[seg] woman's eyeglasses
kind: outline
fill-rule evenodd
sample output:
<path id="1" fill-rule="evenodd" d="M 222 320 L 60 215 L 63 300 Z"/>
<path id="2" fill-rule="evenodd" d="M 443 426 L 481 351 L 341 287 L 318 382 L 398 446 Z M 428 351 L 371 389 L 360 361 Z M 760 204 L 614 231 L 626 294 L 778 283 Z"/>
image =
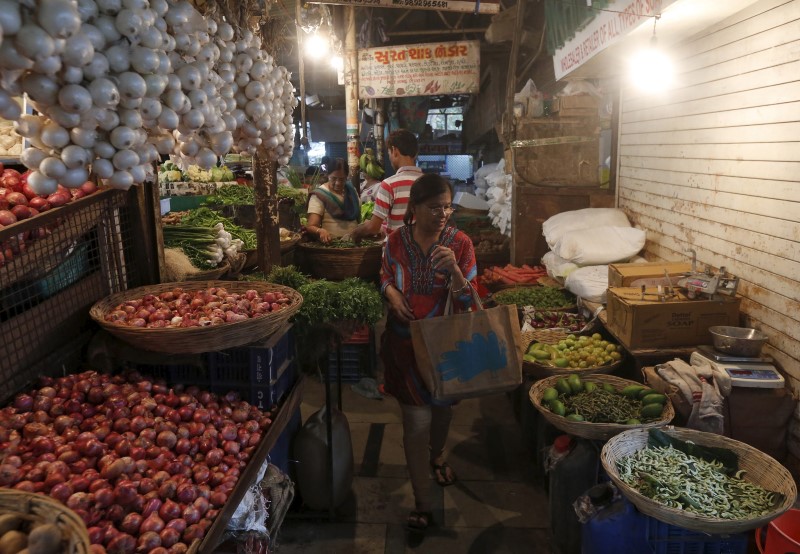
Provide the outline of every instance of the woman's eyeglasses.
<path id="1" fill-rule="evenodd" d="M 332 177 L 328 180 L 332 183 L 344 184 L 346 182 L 346 178 L 340 178 Z"/>
<path id="2" fill-rule="evenodd" d="M 450 216 L 455 210 L 453 206 L 449 205 L 450 206 L 430 206 L 426 207 L 430 210 L 430 213 L 434 216 L 438 216 L 442 215 L 446 216 Z"/>

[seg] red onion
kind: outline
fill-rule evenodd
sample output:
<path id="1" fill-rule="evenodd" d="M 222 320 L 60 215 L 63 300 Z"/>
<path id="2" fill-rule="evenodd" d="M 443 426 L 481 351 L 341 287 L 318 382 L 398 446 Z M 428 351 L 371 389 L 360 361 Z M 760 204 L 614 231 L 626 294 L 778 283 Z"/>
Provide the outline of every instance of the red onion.
<path id="1" fill-rule="evenodd" d="M 131 536 L 122 532 L 109 542 L 107 546 L 107 550 L 108 554 L 134 554 L 136 547 L 136 540 Z"/>
<path id="2" fill-rule="evenodd" d="M 239 443 L 231 440 L 232 441 L 226 441 L 223 445 L 223 450 L 228 454 L 233 455 L 237 455 L 240 451 L 240 447 Z"/>
<path id="3" fill-rule="evenodd" d="M 170 431 L 163 431 L 158 434 L 156 439 L 156 443 L 160 446 L 165 447 L 171 449 L 176 445 L 177 439 L 176 435 Z"/>
<path id="4" fill-rule="evenodd" d="M 168 554 L 187 554 L 189 547 L 185 543 L 179 542 L 168 549 Z"/>
<path id="5" fill-rule="evenodd" d="M 137 543 L 137 552 L 150 553 L 154 549 L 161 546 L 161 538 L 159 534 L 151 531 L 148 531 L 139 536 Z"/>
<path id="6" fill-rule="evenodd" d="M 159 496 L 164 499 L 169 499 L 174 498 L 177 488 L 176 482 L 171 479 L 162 483 L 159 488 Z"/>
<path id="7" fill-rule="evenodd" d="M 188 525 L 186 521 L 182 518 L 178 518 L 170 521 L 166 523 L 165 529 L 173 529 L 177 531 L 179 535 L 183 533 Z"/>
<path id="8" fill-rule="evenodd" d="M 181 517 L 181 509 L 179 505 L 171 500 L 166 500 L 162 505 L 159 510 L 159 516 L 166 522 Z"/>
<path id="9" fill-rule="evenodd" d="M 183 504 L 187 504 L 191 503 L 196 499 L 198 495 L 197 488 L 193 485 L 189 483 L 184 483 L 179 485 L 177 489 L 176 497 L 179 502 Z"/>
<path id="10" fill-rule="evenodd" d="M 152 531 L 153 532 L 160 533 L 164 529 L 165 523 L 155 512 L 144 519 L 140 528 L 142 532 Z"/>
<path id="11" fill-rule="evenodd" d="M 13 486 L 14 489 L 27 492 L 35 492 L 35 485 L 31 480 L 20 481 L 20 482 Z"/>
<path id="12" fill-rule="evenodd" d="M 202 484 L 207 482 L 210 478 L 210 470 L 206 466 L 198 465 L 193 474 L 193 479 L 196 484 Z"/>
<path id="13" fill-rule="evenodd" d="M 215 507 L 220 507 L 224 505 L 227 500 L 227 494 L 217 491 L 212 493 L 209 499 L 210 503 Z"/>
<path id="14" fill-rule="evenodd" d="M 135 483 L 127 480 L 124 480 L 117 483 L 114 491 L 115 501 L 121 505 L 128 505 L 133 502 L 137 495 L 137 487 Z"/>
<path id="15" fill-rule="evenodd" d="M 91 484 L 87 478 L 83 475 L 74 475 L 70 478 L 69 483 L 72 488 L 75 492 L 84 492 L 89 490 L 89 485 Z"/>
<path id="16" fill-rule="evenodd" d="M 107 489 L 111 489 L 110 483 L 106 479 L 98 478 L 89 483 L 89 492 L 95 493 L 100 490 Z M 89 482 L 89 479 L 85 474 L 80 477 Z M 76 490 L 78 490 L 76 485 L 72 486 L 76 486 Z"/>
<path id="17" fill-rule="evenodd" d="M 197 524 L 192 524 L 194 525 L 189 525 L 183 535 L 184 541 L 190 543 L 195 540 L 201 540 L 206 532 Z"/>
<path id="18" fill-rule="evenodd" d="M 161 531 L 160 535 L 161 545 L 165 547 L 169 547 L 175 544 L 179 541 L 181 537 L 181 533 L 175 529 L 168 527 Z"/>
<path id="19" fill-rule="evenodd" d="M 144 518 L 140 514 L 136 513 L 128 513 L 125 517 L 120 524 L 119 528 L 120 530 L 133 536 L 137 536 L 141 525 Z"/>
<path id="20" fill-rule="evenodd" d="M 106 517 L 108 520 L 117 522 L 122 520 L 126 514 L 126 511 L 124 507 L 118 504 L 112 504 L 106 512 Z"/>
<path id="21" fill-rule="evenodd" d="M 68 500 L 73 493 L 73 489 L 69 484 L 65 483 L 59 483 L 54 485 L 50 491 L 49 495 L 60 502 L 66 504 Z"/>
<path id="22" fill-rule="evenodd" d="M 93 495 L 86 493 L 82 492 L 78 492 L 71 495 L 68 499 L 66 503 L 67 506 L 72 509 L 75 510 L 79 509 L 88 510 L 92 504 L 94 500 Z"/>
<path id="23" fill-rule="evenodd" d="M 105 531 L 102 527 L 96 526 L 92 526 L 87 529 L 90 541 L 93 544 L 98 544 L 102 542 L 105 535 Z"/>
<path id="24" fill-rule="evenodd" d="M 7 463 L 0 464 L 0 486 L 12 486 L 20 481 L 23 475 L 19 468 Z"/>
<path id="25" fill-rule="evenodd" d="M 205 457 L 205 461 L 207 465 L 213 467 L 218 465 L 222 460 L 224 456 L 223 450 L 219 449 L 212 449 L 207 452 Z"/>
<path id="26" fill-rule="evenodd" d="M 112 505 L 114 501 L 114 491 L 110 488 L 102 488 L 94 493 L 97 507 L 106 508 Z"/>
<path id="27" fill-rule="evenodd" d="M 152 498 L 146 501 L 142 511 L 142 516 L 146 518 L 155 513 L 157 514 L 163 502 L 157 497 L 156 498 Z"/>
<path id="28" fill-rule="evenodd" d="M 210 506 L 209 505 L 209 501 L 204 496 L 200 496 L 194 501 L 193 506 L 197 508 L 201 515 L 201 516 L 205 514 L 208 510 Z"/>
<path id="29" fill-rule="evenodd" d="M 189 505 L 184 508 L 181 517 L 187 524 L 191 525 L 196 523 L 200 520 L 202 516 L 197 508 L 193 505 Z"/>

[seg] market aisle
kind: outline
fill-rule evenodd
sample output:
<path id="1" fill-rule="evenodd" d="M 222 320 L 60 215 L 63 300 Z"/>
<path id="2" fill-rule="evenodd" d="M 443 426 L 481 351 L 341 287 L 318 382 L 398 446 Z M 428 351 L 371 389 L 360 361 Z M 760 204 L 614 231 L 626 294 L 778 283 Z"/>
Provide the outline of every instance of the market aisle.
<path id="1" fill-rule="evenodd" d="M 438 524 L 428 531 L 421 543 L 410 541 L 404 527 L 406 516 L 414 504 L 405 468 L 399 408 L 393 399 L 371 400 L 352 392 L 349 384 L 344 384 L 343 407 L 350 425 L 355 459 L 353 494 L 341 508 L 337 522 L 330 522 L 324 517 L 311 519 L 287 516 L 278 538 L 278 554 L 355 553 L 363 554 L 436 553 L 525 553 L 550 554 L 547 495 L 532 482 L 530 455 L 525 450 L 518 422 L 514 418 L 510 401 L 503 395 L 464 401 L 456 409 L 448 445 L 449 461 L 458 474 L 460 482 L 448 488 L 434 487 L 437 501 L 434 517 Z M 304 421 L 324 403 L 324 386 L 315 379 L 307 379 L 302 412 Z"/>

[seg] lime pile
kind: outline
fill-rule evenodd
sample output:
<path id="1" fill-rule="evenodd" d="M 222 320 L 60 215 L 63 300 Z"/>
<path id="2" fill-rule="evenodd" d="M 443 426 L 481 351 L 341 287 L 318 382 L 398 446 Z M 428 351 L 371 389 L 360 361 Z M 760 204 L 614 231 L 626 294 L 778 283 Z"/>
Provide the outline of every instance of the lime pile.
<path id="1" fill-rule="evenodd" d="M 549 345 L 538 342 L 532 343 L 528 348 L 524 356 L 525 361 L 537 363 L 554 367 L 569 369 L 582 369 L 598 367 L 613 364 L 621 359 L 623 350 L 622 346 L 604 339 L 598 332 L 590 336 L 584 335 L 577 336 L 571 334 L 554 345 Z"/>

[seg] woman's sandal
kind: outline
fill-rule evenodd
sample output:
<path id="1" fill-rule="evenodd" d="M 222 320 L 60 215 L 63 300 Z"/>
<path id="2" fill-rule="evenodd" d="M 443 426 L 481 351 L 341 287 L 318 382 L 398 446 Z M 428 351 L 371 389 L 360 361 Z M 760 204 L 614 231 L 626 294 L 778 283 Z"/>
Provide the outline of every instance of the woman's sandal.
<path id="1" fill-rule="evenodd" d="M 439 464 L 431 463 L 431 466 L 434 472 L 434 477 L 438 485 L 444 487 L 452 485 L 456 483 L 458 479 L 451 466 L 446 462 Z"/>
<path id="2" fill-rule="evenodd" d="M 406 524 L 407 530 L 414 532 L 424 532 L 433 523 L 433 517 L 431 512 L 417 511 L 413 511 L 409 513 Z"/>

